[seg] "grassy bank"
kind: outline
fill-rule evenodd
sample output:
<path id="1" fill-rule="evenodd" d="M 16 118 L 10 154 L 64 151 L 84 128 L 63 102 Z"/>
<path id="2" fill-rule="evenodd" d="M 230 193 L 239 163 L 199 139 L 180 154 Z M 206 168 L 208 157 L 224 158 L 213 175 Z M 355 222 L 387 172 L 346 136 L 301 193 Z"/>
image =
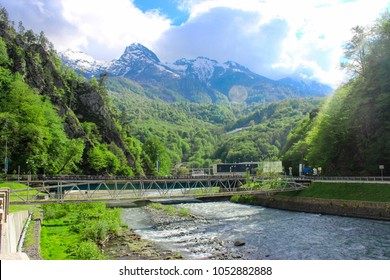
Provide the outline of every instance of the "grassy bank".
<path id="1" fill-rule="evenodd" d="M 44 216 L 41 232 L 41 255 L 43 259 L 54 260 L 70 260 L 74 259 L 79 260 L 91 259 L 92 260 L 107 259 L 107 256 L 102 252 L 101 248 L 108 239 L 117 236 L 121 233 L 122 227 L 120 216 L 120 211 L 117 209 L 107 209 L 104 203 L 82 203 L 78 204 L 58 204 L 42 205 Z"/>
<path id="2" fill-rule="evenodd" d="M 115 260 L 146 259 L 180 259 L 180 256 L 167 250 L 162 250 L 155 248 L 153 244 L 144 240 L 130 229 L 123 225 L 121 221 L 121 209 L 117 208 L 113 209 L 109 208 L 103 203 L 81 203 L 77 204 L 53 204 L 43 205 L 44 218 L 41 230 L 41 258 L 48 260 L 102 260 L 111 259 Z"/>
<path id="3" fill-rule="evenodd" d="M 380 184 L 358 183 L 331 183 L 315 182 L 310 185 L 308 189 L 300 191 L 292 192 L 279 193 L 278 195 L 293 197 L 303 197 L 314 198 L 333 199 L 352 200 L 363 201 L 386 202 L 390 202 L 390 184 Z"/>
<path id="4" fill-rule="evenodd" d="M 26 197 L 27 195 L 27 189 L 29 190 L 29 195 L 34 195 L 39 192 L 35 190 L 24 184 L 19 183 L 15 182 L 2 182 L 4 183 L 0 183 L 0 188 L 9 188 L 12 190 L 26 190 L 26 191 L 22 191 L 18 192 L 18 195 L 11 193 L 10 196 L 10 201 L 19 201 L 22 199 L 19 197 Z M 27 210 L 30 211 L 33 215 L 33 217 L 39 217 L 39 212 L 41 209 L 39 205 L 31 205 L 25 204 L 27 205 L 10 205 L 10 213 L 15 212 Z"/>
<path id="5" fill-rule="evenodd" d="M 306 190 L 284 192 L 276 194 L 275 196 L 294 197 L 316 198 L 329 199 L 351 200 L 379 202 L 390 202 L 390 184 L 381 184 L 359 183 L 332 183 L 314 182 Z M 251 203 L 255 201 L 254 195 L 239 195 L 237 196 L 233 196 L 231 200 L 232 202 Z"/>

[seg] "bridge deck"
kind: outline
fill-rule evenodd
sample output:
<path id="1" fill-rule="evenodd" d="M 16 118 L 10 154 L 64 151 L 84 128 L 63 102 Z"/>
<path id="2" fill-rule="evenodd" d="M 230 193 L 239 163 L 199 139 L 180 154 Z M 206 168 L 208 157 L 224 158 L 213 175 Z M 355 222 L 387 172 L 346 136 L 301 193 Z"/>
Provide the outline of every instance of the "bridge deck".
<path id="1" fill-rule="evenodd" d="M 238 194 L 273 193 L 278 192 L 299 190 L 308 187 L 294 181 L 281 180 L 277 181 L 273 180 L 262 180 L 260 187 L 243 188 L 247 182 L 248 178 L 240 177 L 211 177 L 187 178 L 153 178 L 126 180 L 106 180 L 96 181 L 74 180 L 65 180 L 57 181 L 51 180 L 27 182 L 31 187 L 21 190 L 11 190 L 12 204 L 41 203 L 52 203 L 73 202 L 127 200 L 145 200 L 170 198 L 190 198 L 207 197 L 230 196 Z"/>

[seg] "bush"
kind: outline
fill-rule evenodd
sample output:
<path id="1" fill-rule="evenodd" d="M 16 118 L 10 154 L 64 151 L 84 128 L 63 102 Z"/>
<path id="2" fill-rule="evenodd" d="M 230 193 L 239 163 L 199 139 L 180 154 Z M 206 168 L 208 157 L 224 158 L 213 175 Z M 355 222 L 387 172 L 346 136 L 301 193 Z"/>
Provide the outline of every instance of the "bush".
<path id="1" fill-rule="evenodd" d="M 115 235 L 119 233 L 121 227 L 120 210 L 118 209 L 106 209 L 105 204 L 101 203 L 91 203 L 91 204 L 80 206 L 78 210 L 79 211 L 78 218 L 78 223 L 72 226 L 72 231 L 78 233 L 82 233 L 82 240 L 89 240 L 93 241 L 97 243 L 102 243 L 107 237 L 111 233 Z"/>
<path id="2" fill-rule="evenodd" d="M 190 209 L 184 208 L 177 208 L 171 205 L 163 206 L 162 204 L 158 203 L 150 203 L 147 205 L 155 209 L 164 211 L 170 214 L 175 215 L 180 215 L 187 216 L 191 214 L 191 213 Z"/>
<path id="3" fill-rule="evenodd" d="M 147 205 L 153 208 L 158 210 L 162 210 L 164 208 L 162 204 L 158 203 L 150 203 Z"/>
<path id="4" fill-rule="evenodd" d="M 254 203 L 255 199 L 253 195 L 235 195 L 231 197 L 230 201 L 236 203 L 246 203 L 250 204 Z"/>
<path id="5" fill-rule="evenodd" d="M 103 244 L 109 237 L 118 235 L 122 227 L 120 216 L 120 209 L 107 209 L 105 203 L 81 203 L 77 204 L 63 204 L 43 205 L 44 213 L 45 211 L 41 242 L 43 256 L 49 259 L 104 259 L 104 254 L 99 251 L 99 246 Z M 49 219 L 55 219 L 61 217 L 61 219 L 50 221 L 46 221 Z"/>
<path id="6" fill-rule="evenodd" d="M 73 259 L 82 260 L 103 260 L 108 258 L 103 254 L 95 243 L 91 241 L 83 241 L 70 249 L 70 255 L 75 258 Z"/>
<path id="7" fill-rule="evenodd" d="M 53 219 L 58 219 L 62 218 L 66 216 L 68 211 L 62 206 L 64 205 L 56 204 L 49 204 L 45 205 L 42 205 L 42 207 L 44 214 L 44 218 L 48 220 Z"/>

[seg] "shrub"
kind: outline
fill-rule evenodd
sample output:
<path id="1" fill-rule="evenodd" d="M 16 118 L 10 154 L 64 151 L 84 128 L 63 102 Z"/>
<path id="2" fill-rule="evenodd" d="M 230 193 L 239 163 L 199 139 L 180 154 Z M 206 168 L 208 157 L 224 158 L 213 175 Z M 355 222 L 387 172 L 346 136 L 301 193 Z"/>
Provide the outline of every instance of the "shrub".
<path id="1" fill-rule="evenodd" d="M 249 204 L 254 203 L 255 199 L 253 195 L 235 195 L 231 197 L 230 201 L 236 203 L 247 203 Z"/>
<path id="2" fill-rule="evenodd" d="M 105 255 L 101 252 L 99 248 L 94 242 L 90 241 L 84 241 L 74 246 L 70 249 L 70 254 L 74 259 L 81 260 L 102 260 L 107 259 Z"/>
<path id="3" fill-rule="evenodd" d="M 58 204 L 48 204 L 46 205 L 42 205 L 42 207 L 44 214 L 44 218 L 48 220 L 53 219 L 59 219 L 64 217 L 67 215 L 67 211 L 62 205 Z"/>
<path id="4" fill-rule="evenodd" d="M 109 224 L 105 221 L 97 220 L 93 220 L 88 223 L 83 232 L 83 239 L 86 240 L 90 240 L 95 242 L 96 243 L 101 243 L 105 240 L 109 233 Z"/>

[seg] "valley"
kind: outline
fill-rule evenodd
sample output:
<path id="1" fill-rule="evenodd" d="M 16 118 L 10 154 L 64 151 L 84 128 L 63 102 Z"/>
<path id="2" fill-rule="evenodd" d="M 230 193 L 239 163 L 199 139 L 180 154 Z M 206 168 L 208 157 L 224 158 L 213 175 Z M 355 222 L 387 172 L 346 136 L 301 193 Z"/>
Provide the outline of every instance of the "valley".
<path id="1" fill-rule="evenodd" d="M 388 14 L 377 20 L 373 29 L 362 36 L 363 29 L 356 29 L 358 38 L 373 38 L 365 43 L 364 67 L 365 72 L 361 73 L 354 57 L 362 45 L 352 40 L 345 50 L 347 56 L 343 67 L 356 75 L 336 90 L 315 81 L 291 77 L 275 80 L 256 74 L 246 67 L 232 61 L 220 62 L 206 57 L 182 58 L 172 62 L 162 62 L 154 52 L 139 43 L 130 44 L 118 59 L 107 62 L 96 60 L 86 54 L 74 51 L 58 53 L 43 33 L 36 34 L 20 25 L 17 30 L 8 17 L 7 11 L 2 8 L 0 39 L 0 113 L 2 157 L 6 160 L 3 175 L 36 174 L 148 175 L 161 176 L 171 175 L 175 166 L 182 164 L 181 173 L 187 174 L 190 168 L 207 168 L 218 162 L 245 162 L 269 160 L 282 160 L 285 169 L 291 167 L 294 175 L 298 174 L 298 164 L 321 168 L 325 175 L 378 175 L 378 166 L 389 166 L 388 139 L 388 78 L 387 28 Z M 381 168 L 385 176 L 388 168 Z"/>

